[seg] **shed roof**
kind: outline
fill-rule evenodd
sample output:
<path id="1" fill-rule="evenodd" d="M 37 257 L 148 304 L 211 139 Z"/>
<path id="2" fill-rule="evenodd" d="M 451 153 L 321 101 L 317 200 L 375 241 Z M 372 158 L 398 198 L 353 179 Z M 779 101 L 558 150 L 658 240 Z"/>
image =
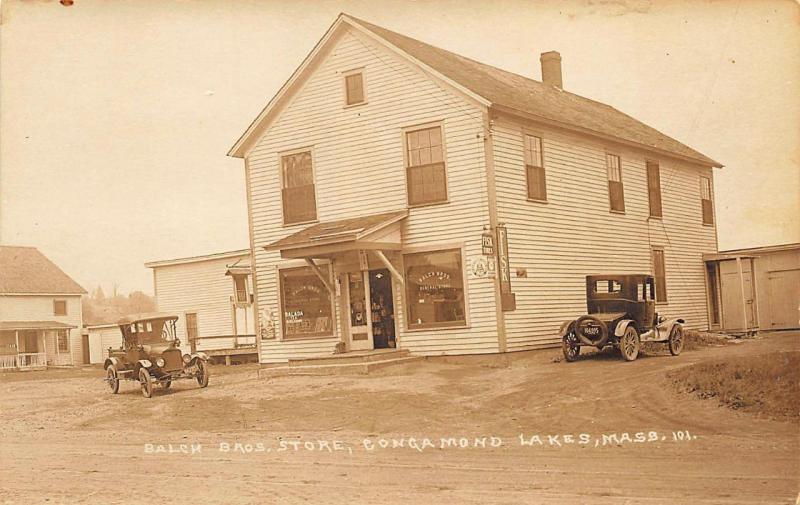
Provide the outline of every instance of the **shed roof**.
<path id="1" fill-rule="evenodd" d="M 541 82 L 479 62 L 392 31 L 343 13 L 337 19 L 306 60 L 251 125 L 228 153 L 233 156 L 244 156 L 245 148 L 268 122 L 279 106 L 282 97 L 294 80 L 300 79 L 313 60 L 323 54 L 322 47 L 330 41 L 332 33 L 343 23 L 377 37 L 412 60 L 426 66 L 446 79 L 489 104 L 493 109 L 519 114 L 557 126 L 604 138 L 610 138 L 645 149 L 663 153 L 708 166 L 721 167 L 720 163 L 612 107 Z"/>
<path id="2" fill-rule="evenodd" d="M 84 289 L 37 249 L 33 247 L 9 246 L 0 246 L 0 294 L 42 294 L 75 295 L 87 294 Z"/>

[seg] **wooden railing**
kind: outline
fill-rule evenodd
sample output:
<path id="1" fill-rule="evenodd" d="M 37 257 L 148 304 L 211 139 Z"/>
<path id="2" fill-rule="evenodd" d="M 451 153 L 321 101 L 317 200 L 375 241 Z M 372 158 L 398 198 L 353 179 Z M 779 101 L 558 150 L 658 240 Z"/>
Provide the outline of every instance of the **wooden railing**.
<path id="1" fill-rule="evenodd" d="M 19 353 L 17 356 L 17 365 L 19 368 L 32 367 L 42 366 L 46 366 L 46 353 Z"/>
<path id="2" fill-rule="evenodd" d="M 17 358 L 17 354 L 11 354 L 9 355 L 0 355 L 0 369 L 12 369 L 16 368 Z"/>
<path id="3" fill-rule="evenodd" d="M 216 336 L 208 336 L 196 337 L 189 340 L 190 344 L 194 343 L 198 350 L 204 350 L 239 349 L 241 348 L 256 347 L 256 335 L 218 335 Z M 231 340 L 233 345 L 221 345 L 218 347 L 206 347 L 205 345 L 201 346 L 203 344 L 213 346 L 212 342 L 205 343 L 205 341 L 221 340 L 219 339 Z"/>
<path id="4" fill-rule="evenodd" d="M 50 356 L 50 364 L 56 366 L 73 365 L 71 353 L 67 352 L 62 353 L 52 354 Z"/>

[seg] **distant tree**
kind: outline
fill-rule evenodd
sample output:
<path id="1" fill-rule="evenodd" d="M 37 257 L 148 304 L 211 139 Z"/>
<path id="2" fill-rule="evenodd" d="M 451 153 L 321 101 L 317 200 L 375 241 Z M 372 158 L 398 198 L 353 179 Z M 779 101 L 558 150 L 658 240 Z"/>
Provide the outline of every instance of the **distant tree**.
<path id="1" fill-rule="evenodd" d="M 82 297 L 84 323 L 88 325 L 114 323 L 124 316 L 133 313 L 156 311 L 156 304 L 154 299 L 141 291 L 135 291 L 127 295 L 121 294 L 118 284 L 114 283 L 113 296 L 107 297 L 99 285 L 93 292 L 91 296 Z"/>
<path id="2" fill-rule="evenodd" d="M 151 312 L 156 310 L 156 304 L 154 299 L 141 291 L 134 291 L 128 295 L 128 308 L 133 312 Z"/>

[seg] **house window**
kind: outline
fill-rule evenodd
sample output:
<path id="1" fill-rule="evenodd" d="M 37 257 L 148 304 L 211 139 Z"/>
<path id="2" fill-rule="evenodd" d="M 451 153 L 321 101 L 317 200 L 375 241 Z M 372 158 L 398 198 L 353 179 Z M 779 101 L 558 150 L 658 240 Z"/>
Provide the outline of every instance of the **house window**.
<path id="1" fill-rule="evenodd" d="M 700 176 L 702 213 L 703 224 L 712 225 L 714 224 L 712 196 L 712 186 L 710 178 Z"/>
<path id="2" fill-rule="evenodd" d="M 650 217 L 662 217 L 662 205 L 660 179 L 660 168 L 658 163 L 648 161 L 646 164 L 648 191 L 649 207 Z"/>
<path id="3" fill-rule="evenodd" d="M 447 201 L 447 187 L 441 127 L 438 126 L 406 132 L 408 205 L 423 205 Z"/>
<path id="4" fill-rule="evenodd" d="M 409 254 L 404 255 L 404 259 L 408 312 L 408 328 L 413 329 L 433 328 L 445 326 L 461 326 L 466 325 L 464 286 L 461 251 L 457 249 Z"/>
<path id="5" fill-rule="evenodd" d="M 622 179 L 620 157 L 613 154 L 606 154 L 608 187 L 609 193 L 610 210 L 617 212 L 625 212 L 623 184 Z"/>
<path id="6" fill-rule="evenodd" d="M 247 276 L 235 274 L 233 276 L 235 292 L 235 299 L 237 303 L 248 303 L 249 299 L 247 289 Z"/>
<path id="7" fill-rule="evenodd" d="M 67 302 L 64 300 L 53 300 L 53 312 L 55 316 L 67 316 Z"/>
<path id="8" fill-rule="evenodd" d="M 346 101 L 346 105 L 354 105 L 364 103 L 363 74 L 360 72 L 345 74 Z"/>
<path id="9" fill-rule="evenodd" d="M 280 287 L 283 328 L 283 335 L 287 338 L 330 336 L 333 332 L 333 309 L 331 296 L 326 286 L 310 267 L 280 269 Z M 325 276 L 329 275 L 327 266 L 321 266 L 320 270 Z"/>
<path id="10" fill-rule="evenodd" d="M 67 330 L 58 330 L 57 335 L 57 348 L 59 352 L 69 352 L 69 334 Z"/>
<path id="11" fill-rule="evenodd" d="M 311 150 L 281 156 L 282 182 L 282 192 L 284 224 L 292 224 L 313 221 L 317 219 L 317 214 Z"/>
<path id="12" fill-rule="evenodd" d="M 652 253 L 653 269 L 655 281 L 655 298 L 656 302 L 667 302 L 666 276 L 665 269 L 665 264 L 664 249 L 653 249 Z"/>
<path id="13" fill-rule="evenodd" d="M 543 166 L 542 139 L 539 137 L 528 135 L 524 135 L 524 151 L 526 170 L 527 186 L 528 198 L 536 200 L 546 200 L 546 193 L 545 170 Z"/>

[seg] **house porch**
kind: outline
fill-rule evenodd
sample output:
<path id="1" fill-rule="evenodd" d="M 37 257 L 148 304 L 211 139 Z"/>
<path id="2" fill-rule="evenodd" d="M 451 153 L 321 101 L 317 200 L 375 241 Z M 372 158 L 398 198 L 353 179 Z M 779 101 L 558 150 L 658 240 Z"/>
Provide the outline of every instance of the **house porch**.
<path id="1" fill-rule="evenodd" d="M 47 321 L 25 321 L 21 322 L 0 322 L 0 370 L 23 370 L 45 368 L 49 366 L 60 366 L 73 365 L 73 361 L 70 346 L 71 330 L 77 327 L 62 323 Z"/>

